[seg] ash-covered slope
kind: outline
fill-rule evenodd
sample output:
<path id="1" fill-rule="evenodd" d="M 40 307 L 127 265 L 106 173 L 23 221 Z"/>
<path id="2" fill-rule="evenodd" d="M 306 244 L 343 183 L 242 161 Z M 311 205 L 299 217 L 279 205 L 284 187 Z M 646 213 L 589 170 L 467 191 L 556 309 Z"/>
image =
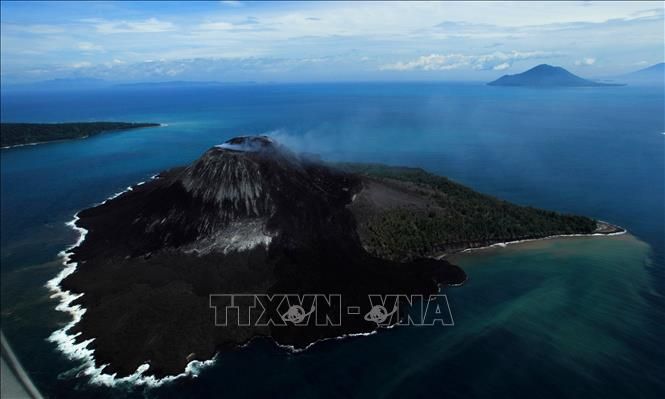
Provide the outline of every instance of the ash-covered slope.
<path id="1" fill-rule="evenodd" d="M 78 263 L 76 271 L 61 282 L 62 289 L 85 294 L 76 301 L 86 309 L 81 321 L 69 331 L 80 342 L 91 339 L 97 365 L 108 364 L 103 372 L 129 375 L 144 363 L 150 364 L 149 375 L 179 374 L 192 359 L 203 360 L 259 336 L 270 336 L 279 344 L 302 348 L 320 339 L 376 330 L 377 324 L 362 317 L 370 309 L 367 294 L 435 294 L 439 284 L 458 284 L 465 280 L 464 271 L 444 261 L 423 258 L 403 264 L 375 257 L 365 251 L 357 234 L 355 218 L 348 206 L 362 186 L 360 177 L 303 159 L 265 137 L 241 137 L 212 148 L 190 166 L 164 172 L 158 177 L 98 206 L 79 212 L 77 225 L 89 231 L 83 243 L 72 251 L 71 260 Z M 342 314 L 340 324 L 321 327 L 286 324 L 264 326 L 244 325 L 215 326 L 215 313 L 210 307 L 212 294 L 238 294 L 340 294 L 343 300 L 333 310 L 338 312 L 352 305 L 360 307 L 360 314 Z"/>
<path id="2" fill-rule="evenodd" d="M 338 168 L 362 177 L 363 187 L 349 207 L 358 225 L 357 230 L 364 248 L 370 253 L 383 258 L 403 261 L 426 257 L 435 257 L 471 248 L 484 247 L 493 244 L 561 235 L 582 234 L 609 234 L 623 231 L 621 228 L 583 216 L 563 214 L 527 206 L 520 206 L 475 191 L 441 176 L 434 175 L 418 168 L 396 167 L 373 164 L 336 164 Z"/>
<path id="3" fill-rule="evenodd" d="M 210 244 L 211 239 L 224 238 L 226 229 L 234 229 L 251 222 L 251 229 L 246 229 L 244 239 L 234 240 L 239 246 L 253 235 L 267 244 L 282 230 L 291 230 L 289 240 L 311 241 L 317 239 L 320 222 L 316 219 L 304 221 L 314 213 L 320 215 L 332 212 L 332 208 L 343 208 L 343 204 L 350 201 L 352 190 L 359 188 L 359 179 L 349 174 L 338 172 L 320 165 L 303 161 L 294 154 L 264 137 L 241 137 L 210 149 L 191 165 L 162 173 L 158 178 L 98 207 L 82 211 L 79 215 L 81 226 L 89 230 L 87 239 L 75 253 L 90 257 L 146 255 L 155 250 L 177 248 L 186 251 L 198 251 L 198 245 Z M 239 139 L 263 143 L 258 147 L 234 145 Z M 226 252 L 237 248 L 230 244 L 229 248 L 214 246 L 210 250 Z M 113 225 L 96 227 L 97 221 Z"/>

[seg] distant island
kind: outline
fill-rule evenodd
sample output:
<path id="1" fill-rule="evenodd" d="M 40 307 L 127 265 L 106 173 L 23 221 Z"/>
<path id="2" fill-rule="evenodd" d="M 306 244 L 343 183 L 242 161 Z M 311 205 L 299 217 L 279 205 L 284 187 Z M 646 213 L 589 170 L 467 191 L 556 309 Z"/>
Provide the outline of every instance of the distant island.
<path id="1" fill-rule="evenodd" d="M 116 122 L 82 122 L 78 123 L 0 123 L 0 147 L 4 148 L 23 145 L 36 144 L 60 140 L 84 138 L 106 132 L 133 129 L 147 127 L 156 127 L 161 125 L 158 123 L 138 123 Z"/>
<path id="2" fill-rule="evenodd" d="M 179 88 L 216 87 L 241 86 L 244 85 L 253 85 L 258 84 L 254 81 L 227 82 L 213 81 L 159 81 L 157 82 L 140 82 L 116 84 L 111 87 L 114 88 L 132 88 L 136 89 L 153 88 Z"/>
<path id="3" fill-rule="evenodd" d="M 522 73 L 511 75 L 505 75 L 494 81 L 487 84 L 491 86 L 521 86 L 544 87 L 590 87 L 613 86 L 622 86 L 622 84 L 604 83 L 597 82 L 582 78 L 574 74 L 561 67 L 542 64 Z"/>
<path id="4" fill-rule="evenodd" d="M 479 193 L 450 180 L 419 169 L 367 164 L 327 164 L 293 152 L 265 136 L 242 136 L 213 147 L 191 164 L 162 172 L 152 180 L 132 186 L 126 192 L 78 213 L 72 225 L 85 234 L 65 258 L 67 267 L 48 286 L 67 300 L 59 307 L 82 317 L 54 335 L 61 348 L 72 348 L 75 342 L 94 350 L 94 363 L 105 366 L 103 373 L 126 376 L 147 365 L 147 374 L 160 376 L 180 374 L 191 360 L 210 360 L 217 352 L 233 350 L 257 337 L 269 337 L 280 345 L 302 350 L 322 339 L 376 331 L 379 325 L 365 316 L 373 307 L 367 302 L 368 294 L 432 295 L 442 287 L 464 283 L 466 272 L 441 257 L 446 254 L 511 241 L 574 234 L 607 234 L 621 232 L 620 228 L 582 216 L 568 215 L 517 205 Z M 228 325 L 216 326 L 216 315 L 211 309 L 211 294 L 251 293 L 271 296 L 279 294 L 340 294 L 342 302 L 330 308 L 340 313 L 340 324 L 299 325 L 289 322 L 257 325 L 243 324 L 232 315 Z M 264 315 L 258 307 L 249 314 Z M 279 307 L 265 310 L 270 316 Z"/>
<path id="5" fill-rule="evenodd" d="M 649 67 L 630 73 L 616 77 L 620 80 L 630 84 L 643 85 L 663 85 L 665 82 L 665 63 L 659 63 Z"/>
<path id="6" fill-rule="evenodd" d="M 50 80 L 22 83 L 10 83 L 3 85 L 3 91 L 54 91 L 58 92 L 65 91 L 115 90 L 120 89 L 143 89 L 147 88 L 170 89 L 186 88 L 207 87 L 225 87 L 255 85 L 259 83 L 255 81 L 200 81 L 194 80 L 188 81 L 184 80 L 170 81 L 123 81 L 107 80 L 92 78 L 59 78 Z"/>

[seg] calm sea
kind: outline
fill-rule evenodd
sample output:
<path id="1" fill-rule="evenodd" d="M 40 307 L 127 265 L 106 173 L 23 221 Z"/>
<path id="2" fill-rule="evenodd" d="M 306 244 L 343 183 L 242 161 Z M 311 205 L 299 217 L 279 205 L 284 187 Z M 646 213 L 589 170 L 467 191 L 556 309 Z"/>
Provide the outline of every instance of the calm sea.
<path id="1" fill-rule="evenodd" d="M 259 85 L 218 87 L 130 88 L 64 92 L 2 92 L 2 122 L 120 121 L 159 122 L 169 126 L 107 134 L 88 139 L 1 150 L 1 254 L 2 328 L 39 389 L 48 397 L 195 397 L 201 395 L 283 397 L 482 397 L 504 395 L 515 397 L 665 397 L 665 348 L 663 344 L 665 320 L 665 187 L 664 87 L 626 87 L 539 89 L 490 87 L 479 84 L 421 83 L 397 84 L 345 84 Z M 77 362 L 65 358 L 46 338 L 69 319 L 58 311 L 43 284 L 62 269 L 56 254 L 78 238 L 65 224 L 76 212 L 166 168 L 191 162 L 210 146 L 240 134 L 270 134 L 296 150 L 320 153 L 324 159 L 364 161 L 423 167 L 479 190 L 521 204 L 586 215 L 625 226 L 632 234 L 618 237 L 553 240 L 472 253 L 454 258 L 471 276 L 465 287 L 446 289 L 456 325 L 452 327 L 390 329 L 373 336 L 320 343 L 302 354 L 289 354 L 267 341 L 257 341 L 243 349 L 222 356 L 196 379 L 182 379 L 159 388 L 95 387 L 76 375 Z"/>

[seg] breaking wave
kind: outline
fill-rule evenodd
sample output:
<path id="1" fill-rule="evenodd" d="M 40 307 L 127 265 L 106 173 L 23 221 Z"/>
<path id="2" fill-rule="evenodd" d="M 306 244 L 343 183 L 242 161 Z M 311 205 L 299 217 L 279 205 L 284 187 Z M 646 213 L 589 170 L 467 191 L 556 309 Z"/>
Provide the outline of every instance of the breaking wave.
<path id="1" fill-rule="evenodd" d="M 64 279 L 76 271 L 77 263 L 71 261 L 72 251 L 83 243 L 88 232 L 87 230 L 77 225 L 79 218 L 77 213 L 72 220 L 65 224 L 80 233 L 76 243 L 57 255 L 63 259 L 64 268 L 52 279 L 47 282 L 46 286 L 52 293 L 50 297 L 59 301 L 56 310 L 70 314 L 73 319 L 63 327 L 55 331 L 48 337 L 48 341 L 55 343 L 57 347 L 68 359 L 82 362 L 81 366 L 75 369 L 77 376 L 88 376 L 92 384 L 111 386 L 116 386 L 128 384 L 156 387 L 186 376 L 196 377 L 202 369 L 213 364 L 216 360 L 216 356 L 209 360 L 203 361 L 195 360 L 187 364 L 183 373 L 177 375 L 160 378 L 145 374 L 149 369 L 149 364 L 141 364 L 134 373 L 128 376 L 119 378 L 116 373 L 112 374 L 107 374 L 102 371 L 108 364 L 96 365 L 93 349 L 88 348 L 95 338 L 76 343 L 76 339 L 81 333 L 70 333 L 71 329 L 81 320 L 86 311 L 81 305 L 73 303 L 84 293 L 74 293 L 62 289 L 61 284 Z M 133 189 L 131 186 L 126 189 L 113 195 L 99 204 L 103 204 Z M 159 175 L 154 175 L 150 179 L 156 179 Z M 141 181 L 137 186 L 146 183 Z"/>

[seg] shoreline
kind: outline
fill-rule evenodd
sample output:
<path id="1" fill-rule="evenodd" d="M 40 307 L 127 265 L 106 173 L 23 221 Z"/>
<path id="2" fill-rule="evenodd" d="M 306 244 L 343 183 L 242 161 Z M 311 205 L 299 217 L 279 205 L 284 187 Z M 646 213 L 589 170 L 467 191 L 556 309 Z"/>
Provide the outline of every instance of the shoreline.
<path id="1" fill-rule="evenodd" d="M 95 338 L 76 343 L 76 338 L 81 334 L 68 334 L 69 330 L 79 323 L 86 311 L 81 305 L 72 305 L 73 302 L 85 294 L 72 292 L 61 289 L 61 282 L 76 271 L 77 262 L 71 262 L 72 251 L 83 243 L 88 232 L 85 228 L 80 227 L 76 224 L 79 219 L 77 212 L 72 219 L 65 224 L 80 234 L 75 243 L 59 253 L 64 267 L 55 277 L 47 281 L 45 285 L 51 293 L 49 297 L 60 301 L 54 310 L 70 314 L 73 318 L 65 326 L 52 332 L 46 340 L 56 344 L 57 349 L 65 355 L 68 359 L 82 361 L 80 365 L 74 368 L 80 374 L 89 377 L 89 383 L 113 387 L 127 384 L 134 385 L 144 385 L 150 387 L 156 387 L 183 377 L 191 377 L 196 378 L 203 369 L 213 365 L 217 361 L 219 353 L 204 361 L 194 360 L 188 363 L 182 373 L 160 377 L 152 375 L 143 375 L 149 370 L 150 365 L 146 363 L 140 365 L 134 373 L 127 376 L 118 378 L 117 373 L 107 374 L 102 371 L 108 364 L 96 365 L 94 355 L 94 349 L 86 348 Z M 627 230 L 603 221 L 598 222 L 617 231 L 602 233 L 555 235 L 538 238 L 509 241 L 496 243 L 481 247 L 468 248 L 439 256 L 435 259 L 443 259 L 449 256 L 494 248 L 503 248 L 509 245 L 537 241 L 573 237 L 611 236 L 626 234 Z M 318 343 L 333 340 L 341 340 L 354 337 L 376 335 L 380 329 L 378 328 L 370 332 L 350 333 L 335 337 L 319 339 L 303 348 L 296 348 L 290 345 L 282 345 L 273 340 L 271 341 L 278 347 L 286 350 L 292 354 L 304 352 Z M 112 195 L 94 206 L 101 205 L 130 191 L 135 187 L 160 177 L 159 172 L 149 178 Z M 468 280 L 468 275 L 464 282 L 457 284 L 446 284 L 450 287 L 460 287 Z M 237 346 L 243 349 L 252 343 L 253 338 L 243 344 Z M 383 328 L 390 329 L 398 324 L 394 324 Z"/>
<path id="2" fill-rule="evenodd" d="M 150 365 L 145 363 L 138 367 L 134 373 L 125 377 L 117 378 L 117 373 L 107 374 L 102 371 L 108 364 L 96 365 L 94 355 L 94 349 L 86 347 L 95 340 L 93 338 L 77 343 L 75 341 L 79 334 L 69 334 L 69 330 L 79 322 L 87 310 L 80 305 L 72 305 L 73 302 L 84 295 L 84 293 L 74 293 L 62 289 L 61 282 L 67 277 L 76 271 L 77 262 L 71 262 L 70 258 L 73 250 L 83 243 L 88 232 L 85 228 L 80 227 L 75 223 L 79 220 L 78 211 L 72 219 L 65 224 L 80 234 L 75 243 L 59 253 L 58 257 L 63 259 L 62 263 L 64 267 L 55 277 L 47 281 L 45 285 L 52 294 L 48 297 L 60 301 L 54 310 L 72 315 L 72 319 L 63 327 L 52 332 L 46 339 L 50 342 L 55 343 L 58 350 L 70 360 L 82 361 L 80 365 L 76 366 L 77 373 L 89 377 L 89 383 L 113 387 L 126 384 L 156 387 L 186 376 L 196 377 L 204 367 L 213 365 L 217 358 L 217 354 L 208 360 L 202 361 L 196 360 L 189 362 L 182 373 L 158 378 L 152 375 L 144 376 Z M 147 180 L 138 183 L 112 195 L 94 206 L 101 205 L 127 192 L 132 191 L 133 187 L 142 185 L 151 180 L 158 179 L 160 174 L 155 174 Z"/>
<path id="3" fill-rule="evenodd" d="M 610 227 L 614 228 L 619 231 L 613 231 L 605 233 L 598 232 L 583 234 L 564 234 L 554 235 L 538 238 L 532 238 L 509 241 L 499 242 L 484 246 L 468 248 L 438 256 L 436 259 L 444 259 L 450 256 L 455 256 L 467 253 L 491 249 L 504 248 L 510 245 L 514 245 L 532 242 L 557 239 L 589 237 L 606 237 L 623 235 L 628 233 L 628 230 L 604 221 L 598 220 L 598 222 Z"/>
<path id="4" fill-rule="evenodd" d="M 4 150 L 17 148 L 29 146 L 34 146 L 38 145 L 69 141 L 86 139 L 90 137 L 90 135 L 85 135 L 87 136 L 58 139 L 54 140 L 42 141 L 4 146 L 0 147 L 0 150 Z M 130 130 L 151 127 L 168 127 L 168 124 L 162 123 L 158 123 L 157 126 L 149 126 L 126 129 L 126 130 Z M 123 130 L 111 130 L 109 131 L 101 132 L 97 134 L 101 134 L 113 132 L 119 132 Z"/>

